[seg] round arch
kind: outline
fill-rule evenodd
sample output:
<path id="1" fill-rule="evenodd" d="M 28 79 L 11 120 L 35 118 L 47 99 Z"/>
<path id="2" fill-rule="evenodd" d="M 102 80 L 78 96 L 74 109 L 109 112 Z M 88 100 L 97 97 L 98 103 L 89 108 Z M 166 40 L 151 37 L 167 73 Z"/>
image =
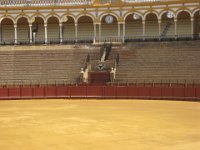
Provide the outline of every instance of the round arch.
<path id="1" fill-rule="evenodd" d="M 44 21 L 47 23 L 49 19 L 53 17 L 57 18 L 59 23 L 61 22 L 61 20 L 60 16 L 59 16 L 55 14 L 54 15 L 48 14 L 50 15 L 47 15 Z"/>
<path id="2" fill-rule="evenodd" d="M 61 23 L 62 21 L 62 20 L 64 17 L 71 18 L 74 20 L 74 24 L 76 21 L 76 19 L 74 15 L 70 14 L 65 14 L 61 16 Z M 67 19 L 66 23 L 68 21 Z"/>
<path id="3" fill-rule="evenodd" d="M 37 17 L 41 18 L 43 21 L 44 23 L 45 21 L 45 16 L 41 14 L 36 13 L 34 14 L 30 17 L 30 21 L 31 20 Z"/>
<path id="4" fill-rule="evenodd" d="M 3 20 L 7 18 L 11 20 L 12 20 L 13 24 L 17 23 L 16 22 L 16 21 L 12 16 L 8 15 L 5 15 L 1 17 L 0 20 L 0 24 L 2 21 Z"/>
<path id="5" fill-rule="evenodd" d="M 161 19 L 160 17 L 161 23 L 161 27 L 160 36 L 164 38 L 167 36 L 169 37 L 173 37 L 175 33 L 174 17 L 172 18 L 167 17 L 167 13 L 170 12 L 174 13 L 173 12 L 169 10 L 170 11 L 167 11 L 163 12 L 161 16 L 160 15 Z"/>
<path id="6" fill-rule="evenodd" d="M 155 11 L 147 11 L 144 15 L 143 19 L 146 20 L 147 16 L 150 14 L 155 14 L 158 20 L 159 18 L 159 14 Z"/>
<path id="7" fill-rule="evenodd" d="M 91 18 L 93 22 L 95 21 L 95 17 L 92 15 L 88 13 L 84 14 L 80 14 L 76 17 L 75 22 L 78 23 L 78 20 L 82 17 L 86 16 Z"/>
<path id="8" fill-rule="evenodd" d="M 191 17 L 195 17 L 194 16 L 198 11 L 200 11 L 200 8 L 195 9 L 192 13 L 191 16 Z"/>
<path id="9" fill-rule="evenodd" d="M 16 20 L 16 24 L 17 23 L 19 19 L 24 18 L 26 18 L 28 22 L 30 21 L 30 17 L 26 15 L 18 15 L 15 20 Z"/>
<path id="10" fill-rule="evenodd" d="M 168 12 L 174 13 L 173 14 L 175 17 L 175 12 L 173 10 L 169 9 L 167 10 L 165 10 L 161 11 L 158 17 L 158 19 L 162 19 L 163 15 L 167 13 Z"/>
<path id="11" fill-rule="evenodd" d="M 119 17 L 120 18 L 116 13 L 112 12 L 108 12 L 101 14 L 99 17 L 99 21 L 102 22 L 102 20 L 105 16 L 110 15 L 114 16 L 117 21 L 119 21 Z"/>
<path id="12" fill-rule="evenodd" d="M 151 13 L 147 13 L 145 16 L 145 36 L 147 36 L 151 38 L 152 37 L 159 36 L 159 30 L 158 19 L 158 15 L 156 13 L 152 12 Z"/>
<path id="13" fill-rule="evenodd" d="M 194 35 L 195 37 L 199 37 L 200 33 L 200 10 L 197 11 L 196 10 L 193 16 L 194 16 Z"/>
<path id="14" fill-rule="evenodd" d="M 60 29 L 59 25 L 60 21 L 57 16 L 52 15 L 54 16 L 48 17 L 49 18 L 45 21 L 47 21 L 47 34 L 48 42 L 53 43 L 59 43 L 60 39 Z"/>
<path id="15" fill-rule="evenodd" d="M 187 12 L 189 11 L 182 10 L 178 12 L 177 19 L 177 35 L 182 36 L 190 36 L 191 34 L 191 13 Z"/>
<path id="16" fill-rule="evenodd" d="M 94 36 L 94 32 L 93 27 L 94 29 L 93 20 L 90 16 L 88 16 L 82 15 L 84 16 L 80 16 L 77 21 L 77 37 L 82 39 L 83 37 L 88 39 L 92 40 Z"/>
<path id="17" fill-rule="evenodd" d="M 114 37 L 118 36 L 118 21 L 116 17 L 111 14 L 107 14 L 110 15 L 113 17 L 113 22 L 109 24 L 108 25 L 105 21 L 105 19 L 107 15 L 103 15 L 105 16 L 101 19 L 101 33 L 102 37 Z"/>
<path id="18" fill-rule="evenodd" d="M 192 14 L 191 11 L 187 9 L 180 9 L 178 10 L 177 10 L 175 14 L 175 18 L 178 18 L 179 14 L 183 12 L 187 12 L 190 16 L 191 18 Z"/>
<path id="19" fill-rule="evenodd" d="M 4 43 L 14 43 L 14 21 L 12 17 L 4 17 L 6 18 L 2 18 L 1 21 L 1 34 L 0 41 Z"/>
<path id="20" fill-rule="evenodd" d="M 32 32 L 33 42 L 36 43 L 44 43 L 45 36 L 44 27 L 44 18 L 42 18 L 42 17 L 38 15 L 39 16 L 34 16 L 35 18 L 33 23 L 32 24 Z"/>
<path id="21" fill-rule="evenodd" d="M 135 14 L 139 15 L 142 19 L 143 21 L 143 16 L 144 18 L 143 14 L 139 13 L 141 12 L 135 11 L 130 11 L 126 13 L 123 15 L 123 20 L 125 21 L 128 16 L 132 14 L 132 15 Z"/>
<path id="22" fill-rule="evenodd" d="M 24 17 L 22 16 L 18 18 L 17 21 L 17 38 L 19 43 L 28 43 L 29 41 L 29 36 L 30 38 L 29 32 L 30 34 L 29 29 L 29 22 L 27 17 Z"/>
<path id="23" fill-rule="evenodd" d="M 125 21 L 125 37 L 126 35 L 127 39 L 132 38 L 138 37 L 136 36 L 142 37 L 143 33 L 142 22 L 143 19 L 141 15 L 140 18 L 136 19 L 133 18 L 133 14 L 137 14 L 138 15 L 137 13 L 128 13 L 130 14 L 126 16 Z"/>
<path id="24" fill-rule="evenodd" d="M 67 18 L 68 18 L 67 21 L 62 23 L 63 27 L 63 42 L 68 42 L 69 39 L 75 39 L 75 20 L 74 16 L 68 15 Z"/>

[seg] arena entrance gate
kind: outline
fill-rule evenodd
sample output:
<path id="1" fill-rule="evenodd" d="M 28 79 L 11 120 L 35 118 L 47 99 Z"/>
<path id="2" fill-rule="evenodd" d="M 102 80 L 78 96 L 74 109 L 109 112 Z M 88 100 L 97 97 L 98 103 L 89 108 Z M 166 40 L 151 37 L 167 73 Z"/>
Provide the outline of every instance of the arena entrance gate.
<path id="1" fill-rule="evenodd" d="M 110 82 L 110 73 L 108 72 L 90 72 L 89 76 L 89 80 L 91 84 L 107 84 L 105 83 Z"/>

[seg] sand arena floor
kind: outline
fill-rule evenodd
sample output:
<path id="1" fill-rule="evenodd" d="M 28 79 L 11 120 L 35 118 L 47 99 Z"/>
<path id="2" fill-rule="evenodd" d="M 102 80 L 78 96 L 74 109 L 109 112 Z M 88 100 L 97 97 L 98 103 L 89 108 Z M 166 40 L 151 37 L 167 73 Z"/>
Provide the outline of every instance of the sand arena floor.
<path id="1" fill-rule="evenodd" d="M 0 150 L 200 150 L 200 103 L 194 102 L 162 101 L 149 101 L 111 100 L 55 100 L 26 100 L 22 101 L 0 101 Z"/>

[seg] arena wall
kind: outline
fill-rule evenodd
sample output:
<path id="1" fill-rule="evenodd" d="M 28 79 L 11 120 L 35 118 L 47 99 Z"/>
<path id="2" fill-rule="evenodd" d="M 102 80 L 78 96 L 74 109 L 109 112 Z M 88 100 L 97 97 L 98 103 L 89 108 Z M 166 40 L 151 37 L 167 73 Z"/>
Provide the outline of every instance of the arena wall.
<path id="1" fill-rule="evenodd" d="M 77 86 L 73 85 L 72 86 L 62 85 L 56 85 L 58 86 L 53 85 L 49 85 L 45 86 L 46 85 L 40 85 L 42 86 L 10 87 L 1 87 L 0 90 L 0 99 L 35 99 L 40 98 L 44 99 L 49 98 L 93 98 L 102 99 L 106 98 L 117 99 L 121 98 L 132 99 L 163 99 L 188 100 L 200 100 L 200 87 L 198 86 L 190 86 L 186 87 L 178 85 L 173 85 L 171 86 L 167 85 L 157 86 L 153 86 L 145 85 L 147 86 L 125 85 L 118 86 L 116 85 L 111 86 L 95 85 L 81 85 Z"/>

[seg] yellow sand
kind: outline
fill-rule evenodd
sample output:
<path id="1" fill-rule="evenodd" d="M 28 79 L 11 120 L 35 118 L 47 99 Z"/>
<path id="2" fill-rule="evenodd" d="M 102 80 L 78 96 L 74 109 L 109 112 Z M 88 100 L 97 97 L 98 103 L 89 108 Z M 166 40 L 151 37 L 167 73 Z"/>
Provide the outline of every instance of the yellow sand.
<path id="1" fill-rule="evenodd" d="M 98 100 L 29 100 L 25 101 L 0 101 L 0 150 L 200 150 L 200 103 L 190 102 L 164 101 L 153 101 L 107 100 L 102 101 Z"/>

